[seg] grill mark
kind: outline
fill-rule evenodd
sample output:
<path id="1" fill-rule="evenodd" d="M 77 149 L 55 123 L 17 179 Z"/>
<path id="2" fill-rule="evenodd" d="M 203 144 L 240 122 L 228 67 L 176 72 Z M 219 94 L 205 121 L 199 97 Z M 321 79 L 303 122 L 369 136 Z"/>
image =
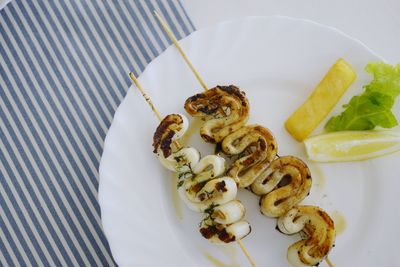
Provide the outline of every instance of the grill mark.
<path id="1" fill-rule="evenodd" d="M 218 192 L 227 192 L 226 184 L 225 181 L 221 181 L 221 182 L 216 183 L 215 188 Z"/>

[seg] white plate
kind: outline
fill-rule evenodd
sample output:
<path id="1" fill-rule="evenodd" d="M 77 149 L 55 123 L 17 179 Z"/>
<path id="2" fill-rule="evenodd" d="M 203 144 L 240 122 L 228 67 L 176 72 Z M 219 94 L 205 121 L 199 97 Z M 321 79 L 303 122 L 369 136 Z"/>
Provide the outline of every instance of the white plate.
<path id="1" fill-rule="evenodd" d="M 283 17 L 252 17 L 220 24 L 214 27 L 198 31 L 181 41 L 182 46 L 209 86 L 235 84 L 247 93 L 251 106 L 251 122 L 256 122 L 270 128 L 277 138 L 280 155 L 295 155 L 305 159 L 303 146 L 293 140 L 284 129 L 283 122 L 307 96 L 334 62 L 340 57 L 345 58 L 357 70 L 358 78 L 340 102 L 346 103 L 352 95 L 357 94 L 370 78 L 363 70 L 368 61 L 380 59 L 359 42 L 333 29 L 308 21 Z M 249 266 L 236 244 L 221 246 L 212 245 L 202 238 L 198 231 L 198 224 L 202 215 L 189 211 L 182 203 L 180 217 L 175 199 L 175 187 L 170 173 L 162 168 L 152 153 L 152 136 L 158 122 L 137 90 L 131 88 L 117 111 L 105 142 L 100 168 L 99 198 L 104 229 L 116 262 L 121 266 L 212 266 L 219 261 L 227 266 Z M 337 236 L 336 246 L 330 255 L 331 261 L 337 266 L 400 266 L 397 246 L 400 235 L 398 224 L 400 218 L 396 203 L 396 194 L 400 185 L 399 179 L 394 175 L 400 173 L 399 153 L 385 158 L 366 162 L 310 165 L 313 176 L 313 186 L 310 196 L 303 202 L 322 206 L 338 221 L 337 211 L 345 218 L 346 229 Z M 186 98 L 201 91 L 200 86 L 175 49 L 171 47 L 149 65 L 140 77 L 140 81 L 162 114 L 178 112 L 184 113 L 183 104 Z M 287 266 L 286 253 L 287 247 L 300 237 L 284 235 L 275 230 L 276 221 L 261 215 L 258 209 L 258 198 L 244 190 L 239 195 L 247 207 L 247 220 L 251 223 L 253 232 L 243 241 L 259 266 Z M 196 133 L 190 141 L 203 152 L 212 152 L 211 146 L 203 143 Z M 337 222 L 339 228 L 343 227 L 343 222 Z M 334 112 L 341 108 L 339 104 Z"/>

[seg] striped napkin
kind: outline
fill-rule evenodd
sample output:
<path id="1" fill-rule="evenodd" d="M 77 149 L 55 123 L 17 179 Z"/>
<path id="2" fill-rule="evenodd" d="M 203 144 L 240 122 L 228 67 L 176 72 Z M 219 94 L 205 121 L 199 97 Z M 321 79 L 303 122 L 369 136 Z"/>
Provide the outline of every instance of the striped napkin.
<path id="1" fill-rule="evenodd" d="M 178 38 L 188 35 L 194 28 L 179 1 L 168 0 L 122 0 L 116 1 L 90 0 L 14 0 L 0 11 L 0 73 L 0 123 L 0 266 L 115 266 L 107 242 L 102 231 L 97 197 L 99 161 L 102 153 L 103 142 L 115 111 L 131 83 L 127 74 L 130 70 L 139 74 L 151 60 L 161 53 L 169 44 L 169 40 L 153 16 L 153 10 L 158 10 L 165 18 Z"/>

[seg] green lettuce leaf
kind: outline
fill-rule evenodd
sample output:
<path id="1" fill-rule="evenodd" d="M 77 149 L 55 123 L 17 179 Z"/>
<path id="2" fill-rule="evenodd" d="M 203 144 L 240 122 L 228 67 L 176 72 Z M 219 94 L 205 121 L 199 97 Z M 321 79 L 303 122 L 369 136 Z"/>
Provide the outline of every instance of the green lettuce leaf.
<path id="1" fill-rule="evenodd" d="M 400 93 L 400 63 L 396 66 L 392 66 L 388 64 L 381 62 L 371 62 L 366 66 L 365 70 L 369 73 L 373 75 L 373 79 L 370 84 L 369 84 L 364 87 L 367 92 L 377 91 L 391 96 L 396 98 Z"/>
<path id="2" fill-rule="evenodd" d="M 335 131 L 354 130 L 370 130 L 378 126 L 385 128 L 391 128 L 398 125 L 395 115 L 393 114 L 391 110 L 395 102 L 396 97 L 400 94 L 400 64 L 393 66 L 380 62 L 371 62 L 366 67 L 366 71 L 374 76 L 370 84 L 364 86 L 365 91 L 360 95 L 352 97 L 349 103 L 343 106 L 346 109 L 340 114 L 331 118 L 325 125 L 325 130 L 329 132 Z"/>

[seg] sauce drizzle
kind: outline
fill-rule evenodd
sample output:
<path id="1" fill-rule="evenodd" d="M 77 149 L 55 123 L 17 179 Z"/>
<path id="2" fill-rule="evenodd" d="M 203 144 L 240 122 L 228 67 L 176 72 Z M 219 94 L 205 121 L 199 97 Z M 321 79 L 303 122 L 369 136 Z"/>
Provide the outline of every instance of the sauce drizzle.
<path id="1" fill-rule="evenodd" d="M 226 264 L 220 260 L 218 259 L 206 252 L 204 252 L 204 255 L 214 266 L 219 267 L 240 267 L 240 265 L 236 263 Z"/>
<path id="2" fill-rule="evenodd" d="M 331 215 L 335 225 L 336 235 L 338 235 L 342 233 L 346 230 L 347 226 L 347 224 L 344 216 L 343 215 L 343 214 L 336 210 L 334 210 Z"/>
<path id="3" fill-rule="evenodd" d="M 178 174 L 172 172 L 171 175 L 172 180 L 170 184 L 171 184 L 172 201 L 175 212 L 178 219 L 181 220 L 183 219 L 183 214 L 182 210 L 180 197 L 179 197 L 177 188 L 178 178 Z"/>

